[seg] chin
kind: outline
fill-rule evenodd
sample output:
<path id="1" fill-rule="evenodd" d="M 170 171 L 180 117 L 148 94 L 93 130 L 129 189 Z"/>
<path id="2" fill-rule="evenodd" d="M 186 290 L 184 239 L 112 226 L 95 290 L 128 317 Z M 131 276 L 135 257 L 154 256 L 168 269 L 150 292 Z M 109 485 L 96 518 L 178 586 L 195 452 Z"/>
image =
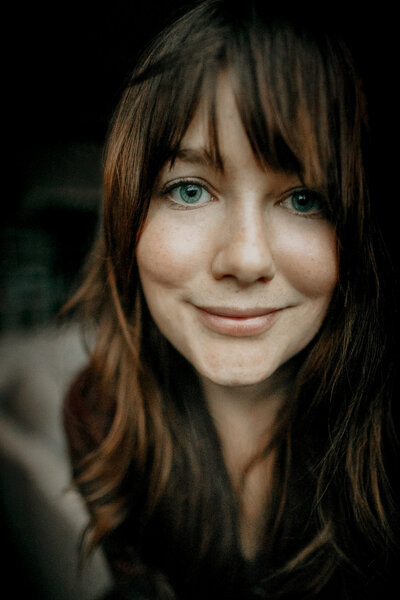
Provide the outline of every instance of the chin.
<path id="1" fill-rule="evenodd" d="M 248 368 L 244 369 L 238 368 L 221 368 L 217 370 L 214 368 L 203 368 L 198 369 L 199 376 L 207 379 L 213 383 L 225 387 L 238 387 L 253 386 L 261 383 L 269 378 L 275 371 L 275 369 L 249 370 Z"/>

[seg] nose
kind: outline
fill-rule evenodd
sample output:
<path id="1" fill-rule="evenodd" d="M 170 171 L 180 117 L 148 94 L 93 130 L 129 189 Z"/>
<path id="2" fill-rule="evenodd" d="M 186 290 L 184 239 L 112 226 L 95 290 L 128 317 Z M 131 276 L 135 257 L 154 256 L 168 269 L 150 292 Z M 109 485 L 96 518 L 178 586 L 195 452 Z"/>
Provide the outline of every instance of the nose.
<path id="1" fill-rule="evenodd" d="M 270 281 L 275 275 L 275 266 L 271 249 L 271 239 L 268 226 L 261 211 L 252 206 L 248 205 L 231 212 L 226 218 L 227 222 L 218 244 L 212 263 L 212 274 L 218 280 L 227 277 L 233 278 L 243 284 L 248 284 L 258 281 Z"/>

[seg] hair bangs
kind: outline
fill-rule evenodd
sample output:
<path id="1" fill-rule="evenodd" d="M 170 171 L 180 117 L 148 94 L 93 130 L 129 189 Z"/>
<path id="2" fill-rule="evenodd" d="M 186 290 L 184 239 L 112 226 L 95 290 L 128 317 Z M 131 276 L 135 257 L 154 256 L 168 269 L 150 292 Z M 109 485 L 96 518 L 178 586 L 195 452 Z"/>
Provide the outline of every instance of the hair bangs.
<path id="1" fill-rule="evenodd" d="M 190 101 L 190 111 L 182 118 L 178 119 L 174 137 L 166 150 L 168 154 L 168 159 L 172 164 L 176 158 L 181 145 L 182 140 L 186 133 L 188 128 L 199 110 L 204 110 L 208 119 L 208 137 L 205 150 L 211 164 L 215 165 L 217 169 L 223 170 L 223 158 L 219 147 L 218 134 L 217 102 L 216 100 L 218 79 L 223 68 L 213 61 L 210 65 L 204 65 L 195 90 L 190 90 L 189 95 L 187 90 L 183 90 L 186 102 Z"/>
<path id="2" fill-rule="evenodd" d="M 296 31 L 292 23 L 278 26 L 270 26 L 267 36 L 265 29 L 244 30 L 237 33 L 234 43 L 229 50 L 228 62 L 238 108 L 244 128 L 256 158 L 260 164 L 297 174 L 305 184 L 321 191 L 327 199 L 328 209 L 333 212 L 331 204 L 340 201 L 336 191 L 341 188 L 341 161 L 346 153 L 345 131 L 341 127 L 345 120 L 343 116 L 348 108 L 340 105 L 342 95 L 337 88 L 336 65 L 330 64 L 325 46 L 330 41 L 322 39 L 318 43 L 304 32 Z"/>

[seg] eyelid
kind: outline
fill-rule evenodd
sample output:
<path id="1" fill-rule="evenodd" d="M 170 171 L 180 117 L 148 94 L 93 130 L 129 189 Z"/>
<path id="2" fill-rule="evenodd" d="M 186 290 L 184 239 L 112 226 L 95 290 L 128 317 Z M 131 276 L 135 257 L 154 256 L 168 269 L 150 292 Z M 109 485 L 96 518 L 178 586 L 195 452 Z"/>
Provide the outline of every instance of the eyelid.
<path id="1" fill-rule="evenodd" d="M 279 195 L 278 202 L 284 201 L 284 200 L 288 198 L 295 193 L 306 192 L 320 196 L 321 195 L 318 191 L 308 187 L 304 185 L 299 185 L 288 189 L 283 192 Z"/>
<path id="2" fill-rule="evenodd" d="M 204 187 L 211 195 L 215 195 L 210 189 L 210 184 L 201 178 L 197 177 L 183 176 L 166 182 L 161 185 L 161 193 L 162 193 L 171 189 L 175 189 L 177 187 L 181 184 L 188 184 L 192 183 Z"/>

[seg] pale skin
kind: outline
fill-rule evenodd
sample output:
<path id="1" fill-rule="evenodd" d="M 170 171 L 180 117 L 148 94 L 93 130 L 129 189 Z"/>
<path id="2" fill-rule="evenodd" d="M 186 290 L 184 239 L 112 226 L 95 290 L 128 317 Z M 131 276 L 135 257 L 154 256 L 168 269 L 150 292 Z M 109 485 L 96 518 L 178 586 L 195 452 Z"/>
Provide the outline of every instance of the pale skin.
<path id="1" fill-rule="evenodd" d="M 295 372 L 292 359 L 312 341 L 324 320 L 337 280 L 337 255 L 335 234 L 332 226 L 323 214 L 319 197 L 305 189 L 297 176 L 262 166 L 256 161 L 240 119 L 228 75 L 219 78 L 217 93 L 217 118 L 220 149 L 224 165 L 222 172 L 213 164 L 208 155 L 208 118 L 203 106 L 199 108 L 181 143 L 181 151 L 173 165 L 166 165 L 160 174 L 155 186 L 146 222 L 137 249 L 137 259 L 142 286 L 151 314 L 161 332 L 196 369 L 210 410 L 221 438 L 227 467 L 234 485 L 238 485 L 243 468 L 260 448 L 273 424 L 277 412 L 288 397 Z M 243 489 L 241 531 L 243 554 L 250 559 L 257 553 L 267 499 L 272 456 L 251 470 Z"/>

